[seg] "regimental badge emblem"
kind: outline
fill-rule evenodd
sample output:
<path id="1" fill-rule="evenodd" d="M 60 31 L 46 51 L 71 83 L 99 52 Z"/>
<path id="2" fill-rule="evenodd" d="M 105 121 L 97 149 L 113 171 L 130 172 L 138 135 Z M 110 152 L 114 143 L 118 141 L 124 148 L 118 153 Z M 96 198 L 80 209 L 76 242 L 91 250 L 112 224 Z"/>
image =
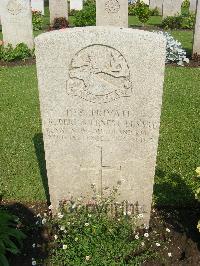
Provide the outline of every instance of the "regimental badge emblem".
<path id="1" fill-rule="evenodd" d="M 108 0 L 107 2 L 106 0 L 105 6 L 105 10 L 109 13 L 117 13 L 120 9 L 120 5 L 118 0 Z"/>
<path id="2" fill-rule="evenodd" d="M 23 2 L 22 2 L 19 0 L 10 0 L 7 5 L 7 9 L 9 13 L 13 15 L 17 15 L 22 12 L 22 11 L 24 8 Z"/>
<path id="3" fill-rule="evenodd" d="M 104 45 L 96 44 L 84 48 L 77 53 L 72 60 L 69 69 L 69 77 L 67 81 L 67 94 L 76 97 L 78 97 L 86 101 L 93 103 L 106 103 L 117 100 L 122 97 L 130 97 L 132 94 L 132 86 L 129 67 L 127 62 L 123 55 L 119 51 L 114 48 Z"/>

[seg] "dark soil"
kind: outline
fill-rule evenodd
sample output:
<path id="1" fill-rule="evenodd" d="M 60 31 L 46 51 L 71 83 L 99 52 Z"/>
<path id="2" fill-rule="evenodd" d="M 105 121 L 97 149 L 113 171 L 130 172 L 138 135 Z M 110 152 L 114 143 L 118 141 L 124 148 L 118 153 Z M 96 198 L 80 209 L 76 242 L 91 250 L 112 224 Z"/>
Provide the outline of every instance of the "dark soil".
<path id="1" fill-rule="evenodd" d="M 0 67 L 10 67 L 21 66 L 25 66 L 32 65 L 36 64 L 36 60 L 34 58 L 30 58 L 25 60 L 20 60 L 8 62 L 0 60 Z"/>
<path id="2" fill-rule="evenodd" d="M 169 265 L 182 266 L 180 265 L 195 266 L 200 265 L 200 234 L 197 229 L 197 224 L 200 217 L 200 207 L 194 207 L 193 209 L 185 208 L 173 209 L 175 208 L 158 208 L 152 211 L 149 231 L 150 235 L 157 235 L 153 240 L 150 236 L 149 242 L 154 244 L 154 249 L 158 254 L 157 258 L 146 262 L 142 266 L 165 266 Z M 49 211 L 46 203 L 36 203 L 23 205 L 19 203 L 14 203 L 2 202 L 0 208 L 5 208 L 20 218 L 23 224 L 22 228 L 28 237 L 27 238 L 24 243 L 24 247 L 21 255 L 15 256 L 10 256 L 10 266 L 31 266 L 32 258 L 36 259 L 38 265 L 47 265 L 41 261 L 48 257 L 48 243 L 50 239 L 47 228 L 44 226 L 35 226 L 39 212 L 42 216 Z M 155 246 L 155 242 L 160 242 L 160 247 Z M 36 247 L 31 246 L 35 243 Z"/>

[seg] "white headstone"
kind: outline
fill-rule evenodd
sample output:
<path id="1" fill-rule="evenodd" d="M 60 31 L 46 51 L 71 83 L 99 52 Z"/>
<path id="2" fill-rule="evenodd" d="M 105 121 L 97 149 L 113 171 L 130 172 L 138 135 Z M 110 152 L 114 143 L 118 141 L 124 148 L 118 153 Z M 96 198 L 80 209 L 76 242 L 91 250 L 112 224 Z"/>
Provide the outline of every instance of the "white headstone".
<path id="1" fill-rule="evenodd" d="M 196 12 L 197 0 L 190 0 L 190 9 L 189 7 L 190 12 Z"/>
<path id="2" fill-rule="evenodd" d="M 43 16 L 44 14 L 44 0 L 31 0 L 31 5 L 32 11 L 38 11 L 42 13 Z"/>
<path id="3" fill-rule="evenodd" d="M 193 54 L 198 53 L 196 54 L 200 55 L 200 1 L 198 1 L 196 15 L 196 21 L 194 35 L 193 51 Z"/>
<path id="4" fill-rule="evenodd" d="M 68 21 L 68 1 L 66 0 L 49 0 L 50 19 L 50 24 L 53 24 L 55 18 L 58 18 L 63 17 L 67 19 Z"/>
<path id="5" fill-rule="evenodd" d="M 149 5 L 150 9 L 154 9 L 157 8 L 159 12 L 160 15 L 162 15 L 163 4 L 163 0 L 150 0 L 150 7 Z"/>
<path id="6" fill-rule="evenodd" d="M 1 0 L 1 6 L 2 10 L 1 17 L 2 26 L 3 38 L 5 44 L 11 43 L 14 47 L 15 46 L 20 43 L 23 43 L 27 44 L 29 48 L 33 48 L 33 35 L 32 20 L 32 16 L 30 2 L 29 0 Z"/>
<path id="7" fill-rule="evenodd" d="M 145 4 L 149 5 L 150 0 L 142 0 Z"/>
<path id="8" fill-rule="evenodd" d="M 70 10 L 82 10 L 83 6 L 83 0 L 70 0 Z"/>
<path id="9" fill-rule="evenodd" d="M 100 0 L 96 1 L 96 25 L 99 26 L 113 26 L 128 27 L 128 1 L 126 0 Z"/>
<path id="10" fill-rule="evenodd" d="M 181 8 L 183 0 L 163 0 L 163 17 L 179 15 L 181 14 Z"/>
<path id="11" fill-rule="evenodd" d="M 91 184 L 95 183 L 100 194 L 106 186 L 111 188 L 121 182 L 119 201 L 127 200 L 134 205 L 138 202 L 140 211 L 144 213 L 144 221 L 148 223 L 150 215 L 159 132 L 165 61 L 165 40 L 157 34 L 151 32 L 113 27 L 84 27 L 52 32 L 43 34 L 36 38 L 36 48 L 37 70 L 39 85 L 41 111 L 48 178 L 52 207 L 57 208 L 59 201 L 71 197 L 87 196 L 92 197 Z"/>

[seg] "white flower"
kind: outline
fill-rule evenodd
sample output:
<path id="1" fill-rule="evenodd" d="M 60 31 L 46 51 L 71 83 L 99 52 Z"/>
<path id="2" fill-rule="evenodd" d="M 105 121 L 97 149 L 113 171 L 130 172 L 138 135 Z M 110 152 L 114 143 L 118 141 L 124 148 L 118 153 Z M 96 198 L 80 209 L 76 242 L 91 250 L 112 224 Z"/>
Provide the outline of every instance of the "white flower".
<path id="1" fill-rule="evenodd" d="M 128 215 L 130 216 L 131 215 L 131 211 L 128 211 L 127 214 Z"/>
<path id="2" fill-rule="evenodd" d="M 70 222 L 67 222 L 67 225 L 70 225 Z"/>
<path id="3" fill-rule="evenodd" d="M 91 218 L 93 216 L 90 214 L 88 214 L 88 217 Z"/>
<path id="4" fill-rule="evenodd" d="M 78 241 L 78 237 L 76 237 L 75 239 L 76 243 Z"/>
<path id="5" fill-rule="evenodd" d="M 44 218 L 43 217 L 42 222 L 43 226 L 47 221 L 46 218 Z"/>
<path id="6" fill-rule="evenodd" d="M 85 223 L 86 228 L 88 225 L 89 227 L 89 223 Z"/>
<path id="7" fill-rule="evenodd" d="M 167 254 L 169 255 L 167 256 L 172 257 L 172 253 L 171 252 Z"/>
<path id="8" fill-rule="evenodd" d="M 63 218 L 63 215 L 60 213 L 58 213 L 58 218 L 61 219 Z"/>
<path id="9" fill-rule="evenodd" d="M 32 264 L 33 266 L 37 265 L 36 261 L 33 257 L 32 259 Z"/>
<path id="10" fill-rule="evenodd" d="M 54 235 L 54 239 L 57 240 L 58 238 L 58 236 L 56 235 Z"/>
<path id="11" fill-rule="evenodd" d="M 68 246 L 67 245 L 63 245 L 63 250 L 66 250 Z"/>
<path id="12" fill-rule="evenodd" d="M 86 261 L 88 261 L 90 260 L 90 256 L 86 256 L 85 260 L 86 258 Z"/>
<path id="13" fill-rule="evenodd" d="M 161 246 L 160 243 L 156 243 L 156 246 L 159 247 Z"/>
<path id="14" fill-rule="evenodd" d="M 53 209 L 53 206 L 51 204 L 48 208 L 49 210 Z"/>
<path id="15" fill-rule="evenodd" d="M 150 236 L 148 235 L 150 234 L 146 233 L 145 232 L 144 237 L 148 238 Z"/>
<path id="16" fill-rule="evenodd" d="M 39 214 L 41 213 L 37 214 L 37 217 L 41 218 L 41 214 Z"/>
<path id="17" fill-rule="evenodd" d="M 140 219 L 142 219 L 144 217 L 143 214 L 139 214 L 138 217 Z"/>
<path id="18" fill-rule="evenodd" d="M 142 241 L 141 246 L 144 246 L 146 244 L 143 242 Z"/>
<path id="19" fill-rule="evenodd" d="M 65 229 L 64 225 L 63 227 L 62 225 L 60 228 L 61 231 L 64 231 Z"/>
<path id="20" fill-rule="evenodd" d="M 139 240 L 137 239 L 139 239 L 139 235 L 135 235 L 135 239 Z"/>
<path id="21" fill-rule="evenodd" d="M 33 242 L 32 247 L 35 248 L 36 246 L 35 242 L 34 244 Z"/>
<path id="22" fill-rule="evenodd" d="M 165 231 L 170 232 L 170 229 L 168 228 L 165 229 L 167 230 Z"/>

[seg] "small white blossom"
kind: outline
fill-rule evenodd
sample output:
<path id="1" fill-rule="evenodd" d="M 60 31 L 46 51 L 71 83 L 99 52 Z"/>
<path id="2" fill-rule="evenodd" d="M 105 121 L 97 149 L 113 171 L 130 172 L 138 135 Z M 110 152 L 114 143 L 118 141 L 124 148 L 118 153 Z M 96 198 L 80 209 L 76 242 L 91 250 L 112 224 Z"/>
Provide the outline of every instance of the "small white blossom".
<path id="1" fill-rule="evenodd" d="M 54 235 L 54 239 L 57 240 L 58 238 L 58 236 L 56 235 Z"/>
<path id="2" fill-rule="evenodd" d="M 137 239 L 139 239 L 139 235 L 135 235 L 135 239 L 139 240 Z"/>
<path id="3" fill-rule="evenodd" d="M 63 245 L 63 250 L 66 250 L 68 246 L 67 245 Z"/>
<path id="4" fill-rule="evenodd" d="M 93 216 L 90 214 L 88 214 L 88 217 L 91 218 Z"/>
<path id="5" fill-rule="evenodd" d="M 60 228 L 61 231 L 64 231 L 65 229 L 64 225 L 63 227 L 62 225 Z"/>
<path id="6" fill-rule="evenodd" d="M 89 223 L 85 223 L 85 226 L 88 227 L 89 225 Z"/>
<path id="7" fill-rule="evenodd" d="M 67 222 L 67 225 L 70 225 L 70 222 Z"/>
<path id="8" fill-rule="evenodd" d="M 32 266 L 33 266 L 37 265 L 36 261 L 33 257 L 32 259 Z"/>
<path id="9" fill-rule="evenodd" d="M 148 235 L 150 234 L 146 233 L 145 232 L 144 237 L 148 238 L 150 236 Z"/>
<path id="10" fill-rule="evenodd" d="M 34 244 L 33 242 L 32 247 L 35 248 L 36 246 L 35 242 Z"/>
<path id="11" fill-rule="evenodd" d="M 141 246 L 144 246 L 146 244 L 143 242 L 142 241 Z"/>
<path id="12" fill-rule="evenodd" d="M 60 213 L 58 213 L 58 218 L 61 219 L 63 218 L 63 215 Z"/>
<path id="13" fill-rule="evenodd" d="M 168 257 L 172 257 L 172 253 L 170 253 L 172 252 L 168 253 Z"/>
<path id="14" fill-rule="evenodd" d="M 131 215 L 131 211 L 128 211 L 127 214 L 128 215 L 130 216 Z"/>
<path id="15" fill-rule="evenodd" d="M 90 260 L 90 256 L 86 256 L 85 260 L 86 258 L 86 261 L 88 261 Z"/>
<path id="16" fill-rule="evenodd" d="M 44 218 L 43 217 L 42 222 L 43 226 L 47 221 L 46 218 Z"/>
<path id="17" fill-rule="evenodd" d="M 160 243 L 156 243 L 156 246 L 159 247 L 161 246 Z"/>
<path id="18" fill-rule="evenodd" d="M 41 218 L 41 214 L 39 214 L 41 213 L 37 214 L 37 217 Z"/>
<path id="19" fill-rule="evenodd" d="M 165 229 L 167 230 L 165 231 L 170 232 L 170 229 L 168 228 Z"/>
<path id="20" fill-rule="evenodd" d="M 142 219 L 144 217 L 143 214 L 139 214 L 138 217 L 140 219 Z"/>
<path id="21" fill-rule="evenodd" d="M 75 239 L 76 243 L 78 241 L 78 237 L 76 237 Z"/>
<path id="22" fill-rule="evenodd" d="M 49 210 L 53 209 L 53 206 L 51 204 L 48 208 Z"/>

